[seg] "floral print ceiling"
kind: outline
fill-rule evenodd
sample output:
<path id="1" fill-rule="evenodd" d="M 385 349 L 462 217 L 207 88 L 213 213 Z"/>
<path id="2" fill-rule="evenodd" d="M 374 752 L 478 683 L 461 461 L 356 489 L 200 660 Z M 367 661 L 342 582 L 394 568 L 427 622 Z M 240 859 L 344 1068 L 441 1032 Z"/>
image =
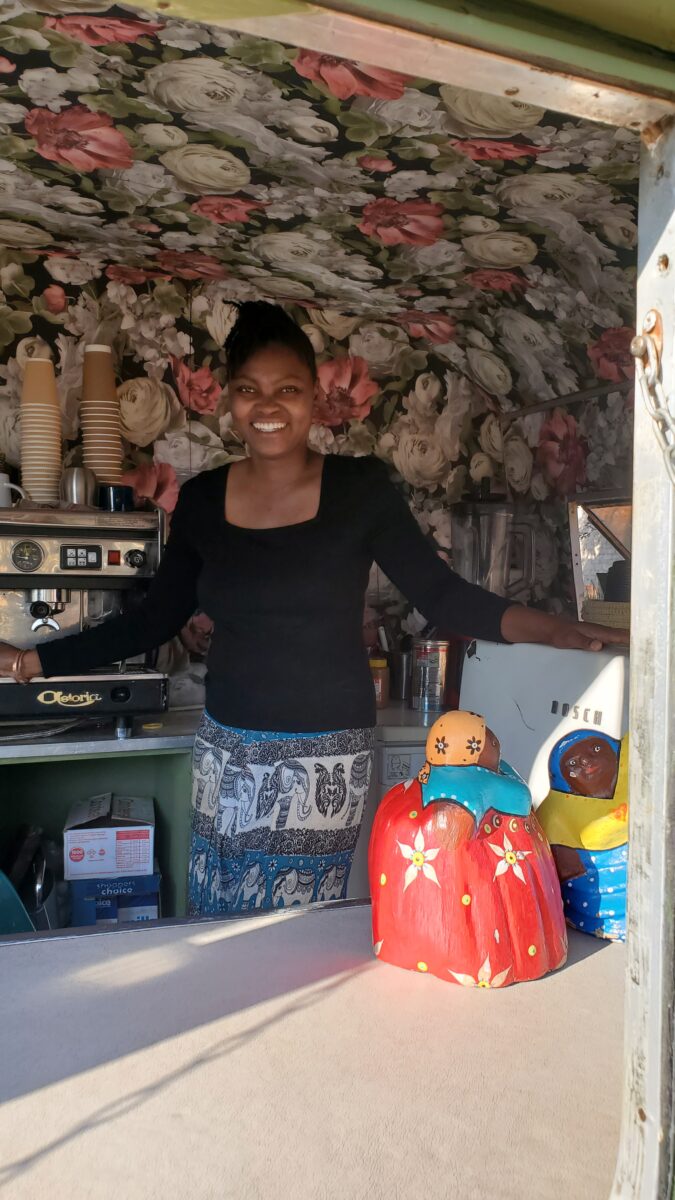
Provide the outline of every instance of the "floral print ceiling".
<path id="1" fill-rule="evenodd" d="M 536 597 L 565 590 L 556 580 L 565 532 L 549 503 L 585 486 L 612 486 L 626 478 L 630 439 L 629 402 L 620 388 L 589 407 L 530 413 L 531 408 L 595 384 L 624 384 L 632 373 L 628 348 L 634 305 L 638 136 L 572 119 L 533 107 L 186 21 L 147 17 L 94 0 L 0 0 L 0 426 L 0 454 L 18 464 L 18 409 L 23 362 L 38 347 L 49 346 L 56 358 L 70 461 L 77 461 L 79 391 L 83 343 L 108 340 L 116 349 L 129 471 L 140 489 L 170 510 L 182 478 L 243 452 L 231 430 L 224 394 L 224 340 L 233 316 L 229 301 L 266 296 L 284 302 L 307 329 L 318 351 L 322 390 L 312 442 L 322 452 L 376 453 L 388 460 L 406 485 L 418 520 L 442 548 L 450 549 L 448 504 L 487 479 L 492 490 L 518 497 L 544 515 Z"/>

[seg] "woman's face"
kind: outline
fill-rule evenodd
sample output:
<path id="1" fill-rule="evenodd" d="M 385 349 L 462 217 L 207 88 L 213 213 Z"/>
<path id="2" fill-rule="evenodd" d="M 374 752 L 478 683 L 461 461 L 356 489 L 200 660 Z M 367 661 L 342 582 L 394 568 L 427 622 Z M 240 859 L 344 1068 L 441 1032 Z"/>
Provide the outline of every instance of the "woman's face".
<path id="1" fill-rule="evenodd" d="M 312 421 L 316 390 L 316 385 L 309 368 L 293 351 L 281 345 L 271 345 L 251 355 L 229 382 L 229 402 L 234 426 L 247 443 L 252 457 L 271 459 L 282 458 L 306 446 Z"/>
<path id="2" fill-rule="evenodd" d="M 604 740 L 590 736 L 578 742 L 564 753 L 560 762 L 560 772 L 575 794 L 596 798 L 611 798 L 614 793 L 618 772 L 618 758 L 611 745 Z"/>

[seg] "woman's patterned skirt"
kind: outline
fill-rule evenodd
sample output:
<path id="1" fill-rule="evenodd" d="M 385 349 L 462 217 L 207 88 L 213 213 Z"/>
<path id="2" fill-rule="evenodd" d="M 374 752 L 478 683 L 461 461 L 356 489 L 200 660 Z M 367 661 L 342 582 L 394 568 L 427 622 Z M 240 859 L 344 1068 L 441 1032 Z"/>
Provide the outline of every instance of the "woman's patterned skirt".
<path id="1" fill-rule="evenodd" d="M 341 730 L 329 733 L 292 734 L 237 730 L 220 725 L 205 712 L 196 736 L 193 754 L 192 825 L 188 886 L 188 915 L 203 915 L 283 907 L 344 898 L 371 777 L 374 737 L 372 729 Z"/>

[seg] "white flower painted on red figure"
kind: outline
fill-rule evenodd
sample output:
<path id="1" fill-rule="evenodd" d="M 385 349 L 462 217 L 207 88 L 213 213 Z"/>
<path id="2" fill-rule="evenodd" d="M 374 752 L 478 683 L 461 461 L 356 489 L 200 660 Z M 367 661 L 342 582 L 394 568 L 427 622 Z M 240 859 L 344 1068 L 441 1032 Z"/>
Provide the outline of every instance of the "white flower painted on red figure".
<path id="1" fill-rule="evenodd" d="M 488 955 L 478 972 L 477 978 L 464 973 L 459 973 L 449 970 L 449 973 L 463 986 L 485 988 L 497 988 L 503 986 L 507 976 L 512 968 L 509 967 L 492 978 L 492 970 L 489 957 Z"/>
<path id="2" fill-rule="evenodd" d="M 505 833 L 502 848 L 488 841 L 488 845 L 499 859 L 495 871 L 494 880 L 511 869 L 513 873 L 522 883 L 527 883 L 520 864 L 532 851 L 526 851 L 514 850 L 512 843 Z"/>
<path id="3" fill-rule="evenodd" d="M 418 829 L 413 846 L 398 842 L 399 847 L 404 858 L 410 862 L 410 866 L 406 870 L 404 881 L 404 892 L 418 876 L 420 872 L 428 879 L 440 887 L 440 883 L 434 867 L 430 865 L 440 852 L 440 848 L 426 849 L 422 829 Z"/>

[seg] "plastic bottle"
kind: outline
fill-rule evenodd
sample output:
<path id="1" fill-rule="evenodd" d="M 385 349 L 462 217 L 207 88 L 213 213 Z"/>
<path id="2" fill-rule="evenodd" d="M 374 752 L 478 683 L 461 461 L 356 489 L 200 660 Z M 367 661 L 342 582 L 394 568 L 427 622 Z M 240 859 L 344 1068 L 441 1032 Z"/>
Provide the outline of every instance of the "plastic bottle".
<path id="1" fill-rule="evenodd" d="M 386 708 L 389 703 L 390 684 L 389 673 L 389 668 L 386 659 L 382 658 L 371 658 L 369 662 L 375 690 L 376 708 Z"/>

